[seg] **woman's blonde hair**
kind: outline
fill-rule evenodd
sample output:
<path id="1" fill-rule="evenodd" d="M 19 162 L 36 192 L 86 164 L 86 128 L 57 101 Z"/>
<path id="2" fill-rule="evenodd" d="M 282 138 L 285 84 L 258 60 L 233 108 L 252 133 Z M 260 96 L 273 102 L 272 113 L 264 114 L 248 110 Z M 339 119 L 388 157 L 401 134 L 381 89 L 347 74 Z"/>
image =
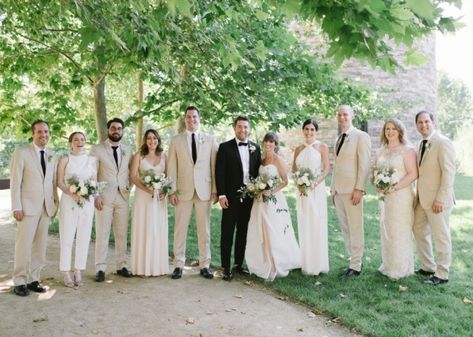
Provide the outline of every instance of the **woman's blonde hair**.
<path id="1" fill-rule="evenodd" d="M 400 143 L 404 144 L 408 144 L 408 140 L 406 138 L 406 129 L 402 122 L 399 119 L 395 118 L 391 118 L 387 120 L 386 120 L 383 127 L 381 134 L 380 139 L 382 145 L 386 145 L 388 144 L 388 140 L 385 134 L 385 131 L 388 123 L 389 123 L 393 124 L 396 130 L 398 131 L 399 135 L 399 139 Z"/>

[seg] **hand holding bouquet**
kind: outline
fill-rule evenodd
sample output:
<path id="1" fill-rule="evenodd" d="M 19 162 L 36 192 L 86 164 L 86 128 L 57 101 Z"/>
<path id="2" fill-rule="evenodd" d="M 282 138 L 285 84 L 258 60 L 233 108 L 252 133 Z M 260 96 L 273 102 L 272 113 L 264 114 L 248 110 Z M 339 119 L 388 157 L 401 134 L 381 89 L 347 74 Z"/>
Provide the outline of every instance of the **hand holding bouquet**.
<path id="1" fill-rule="evenodd" d="M 376 167 L 373 172 L 373 183 L 377 189 L 379 194 L 379 200 L 384 200 L 386 194 L 394 190 L 393 188 L 399 181 L 396 175 L 396 169 L 388 166 L 383 166 L 381 167 Z"/>
<path id="2" fill-rule="evenodd" d="M 89 201 L 91 197 L 93 197 L 101 193 L 106 188 L 107 182 L 101 182 L 97 183 L 94 179 L 80 180 L 77 175 L 73 175 L 67 178 L 66 182 L 69 187 L 70 192 L 78 197 L 76 201 L 79 207 L 83 208 L 85 201 Z"/>
<path id="3" fill-rule="evenodd" d="M 160 194 L 160 199 L 163 199 L 172 189 L 172 184 L 173 182 L 171 178 L 166 176 L 164 173 L 158 175 L 152 170 L 146 170 L 141 177 L 142 182 L 148 189 L 153 190 L 152 198 L 157 190 Z"/>
<path id="4" fill-rule="evenodd" d="M 323 173 L 319 170 L 314 171 L 309 168 L 304 167 L 300 167 L 294 172 L 293 177 L 301 196 L 307 196 L 309 187 L 311 189 L 315 187 L 317 181 Z"/>
<path id="5" fill-rule="evenodd" d="M 241 199 L 248 197 L 263 201 L 264 202 L 272 201 L 272 202 L 276 203 L 276 197 L 271 193 L 272 189 L 281 183 L 281 179 L 279 177 L 266 174 L 262 174 L 256 178 L 251 180 L 238 190 L 241 194 Z"/>

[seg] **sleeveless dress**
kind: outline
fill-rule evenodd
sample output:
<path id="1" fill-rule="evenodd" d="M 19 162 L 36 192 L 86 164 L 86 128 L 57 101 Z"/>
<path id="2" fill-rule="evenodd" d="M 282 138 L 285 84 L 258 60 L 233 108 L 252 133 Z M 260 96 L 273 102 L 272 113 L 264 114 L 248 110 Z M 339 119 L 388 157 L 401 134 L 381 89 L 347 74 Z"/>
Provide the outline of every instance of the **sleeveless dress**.
<path id="1" fill-rule="evenodd" d="M 328 245 L 328 237 L 327 196 L 325 186 L 325 180 L 312 190 L 308 189 L 307 196 L 303 196 L 297 191 L 296 202 L 299 241 L 301 252 L 302 273 L 310 275 L 317 275 L 320 273 L 327 273 L 329 270 Z M 320 152 L 313 147 L 313 144 L 308 145 L 300 152 L 295 161 L 297 168 L 309 168 L 314 171 L 323 171 L 322 162 L 322 158 Z"/>
<path id="2" fill-rule="evenodd" d="M 163 275 L 169 273 L 168 246 L 168 227 L 167 204 L 166 198 L 160 202 L 158 195 L 153 197 L 148 193 L 136 187 L 135 192 L 135 198 L 132 221 L 131 246 L 131 270 L 133 275 L 154 276 Z M 154 170 L 158 176 L 165 171 L 165 158 L 163 154 L 158 165 L 154 166 L 144 158 L 140 160 L 139 171 L 140 177 L 145 171 Z"/>
<path id="3" fill-rule="evenodd" d="M 278 191 L 274 195 L 276 198 L 276 204 L 271 201 L 265 202 L 255 200 L 251 212 L 247 234 L 247 242 L 245 254 L 246 263 L 250 272 L 266 280 L 271 281 L 276 277 L 282 277 L 287 276 L 290 270 L 301 267 L 300 249 L 296 240 L 286 199 L 282 192 Z M 261 175 L 263 172 L 273 175 L 278 176 L 278 172 L 277 167 L 271 164 L 266 166 L 260 166 L 259 171 Z"/>
<path id="4" fill-rule="evenodd" d="M 390 278 L 395 280 L 414 274 L 413 239 L 412 229 L 414 220 L 414 191 L 412 185 L 404 188 L 388 194 L 385 196 L 384 201 L 379 201 L 381 246 L 382 262 L 379 271 Z M 385 147 L 379 150 L 376 162 L 376 167 L 385 166 L 389 166 L 396 169 L 397 178 L 400 179 L 407 173 L 404 166 L 403 155 L 410 148 L 406 146 L 401 147 L 389 153 Z"/>
<path id="5" fill-rule="evenodd" d="M 60 256 L 60 271 L 71 271 L 71 259 L 74 237 L 76 238 L 75 257 L 74 267 L 78 270 L 85 270 L 91 234 L 94 210 L 94 198 L 91 197 L 88 201 L 84 200 L 83 207 L 80 207 L 73 198 L 65 193 L 62 193 L 59 207 L 59 222 L 60 244 L 61 251 Z M 96 160 L 94 156 L 82 155 L 69 155 L 64 175 L 64 182 L 67 186 L 67 180 L 75 175 L 81 181 L 92 180 L 96 180 Z"/>

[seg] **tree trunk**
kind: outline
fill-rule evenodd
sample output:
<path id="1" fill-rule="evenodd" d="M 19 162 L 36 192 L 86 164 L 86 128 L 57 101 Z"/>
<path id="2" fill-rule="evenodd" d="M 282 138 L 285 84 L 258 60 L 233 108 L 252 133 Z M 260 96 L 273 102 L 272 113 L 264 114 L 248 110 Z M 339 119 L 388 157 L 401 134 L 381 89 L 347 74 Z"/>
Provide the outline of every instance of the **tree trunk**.
<path id="1" fill-rule="evenodd" d="M 136 145 L 136 149 L 138 152 L 142 144 L 143 132 L 143 118 L 142 113 L 141 111 L 137 119 L 136 132 L 135 130 Z M 144 94 L 143 85 L 143 81 L 141 77 L 141 73 L 139 72 L 137 73 L 138 93 L 138 109 L 141 110 L 143 106 Z"/>
<path id="2" fill-rule="evenodd" d="M 94 86 L 94 97 L 96 120 L 96 124 L 97 136 L 100 143 L 104 141 L 108 138 L 107 125 L 107 118 L 105 96 L 105 77 L 97 78 L 97 81 Z"/>

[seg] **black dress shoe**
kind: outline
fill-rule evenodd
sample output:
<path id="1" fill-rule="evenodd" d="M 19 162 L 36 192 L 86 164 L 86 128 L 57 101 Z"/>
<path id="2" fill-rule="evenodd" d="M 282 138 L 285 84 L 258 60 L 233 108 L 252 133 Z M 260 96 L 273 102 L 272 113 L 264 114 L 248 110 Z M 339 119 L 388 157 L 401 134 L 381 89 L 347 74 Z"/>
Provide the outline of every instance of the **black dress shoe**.
<path id="1" fill-rule="evenodd" d="M 221 278 L 225 281 L 231 281 L 233 278 L 233 274 L 228 268 L 224 268 L 223 277 Z"/>
<path id="2" fill-rule="evenodd" d="M 343 277 L 347 277 L 358 276 L 361 274 L 361 271 L 357 271 L 353 269 L 349 268 L 348 268 L 343 275 Z"/>
<path id="3" fill-rule="evenodd" d="M 172 279 L 180 279 L 182 276 L 182 268 L 176 267 L 173 272 L 171 276 Z"/>
<path id="4" fill-rule="evenodd" d="M 16 295 L 24 297 L 25 296 L 29 295 L 29 291 L 26 285 L 19 285 L 14 287 L 14 292 Z"/>
<path id="5" fill-rule="evenodd" d="M 122 276 L 123 277 L 128 277 L 126 278 L 132 277 L 132 273 L 125 267 L 124 267 L 121 269 L 116 271 L 118 275 Z"/>
<path id="6" fill-rule="evenodd" d="M 104 271 L 101 271 L 101 270 L 97 272 L 95 276 L 95 281 L 98 282 L 104 282 L 105 280 L 105 275 Z"/>
<path id="7" fill-rule="evenodd" d="M 421 268 L 417 270 L 416 269 L 415 274 L 426 276 L 431 276 L 435 274 L 435 273 L 431 271 L 427 271 Z"/>
<path id="8" fill-rule="evenodd" d="M 442 279 L 435 276 L 433 276 L 427 280 L 424 281 L 424 284 L 432 285 L 436 285 L 443 284 L 448 282 L 448 279 Z"/>
<path id="9" fill-rule="evenodd" d="M 200 275 L 207 279 L 211 279 L 213 278 L 213 274 L 210 272 L 209 268 L 202 268 L 200 271 Z"/>
<path id="10" fill-rule="evenodd" d="M 40 285 L 38 281 L 35 281 L 28 284 L 27 283 L 27 288 L 33 292 L 42 293 L 46 292 L 46 289 Z"/>
<path id="11" fill-rule="evenodd" d="M 234 273 L 238 273 L 240 275 L 249 275 L 249 271 L 245 268 L 244 268 L 240 265 L 235 265 L 232 270 L 233 270 Z"/>

